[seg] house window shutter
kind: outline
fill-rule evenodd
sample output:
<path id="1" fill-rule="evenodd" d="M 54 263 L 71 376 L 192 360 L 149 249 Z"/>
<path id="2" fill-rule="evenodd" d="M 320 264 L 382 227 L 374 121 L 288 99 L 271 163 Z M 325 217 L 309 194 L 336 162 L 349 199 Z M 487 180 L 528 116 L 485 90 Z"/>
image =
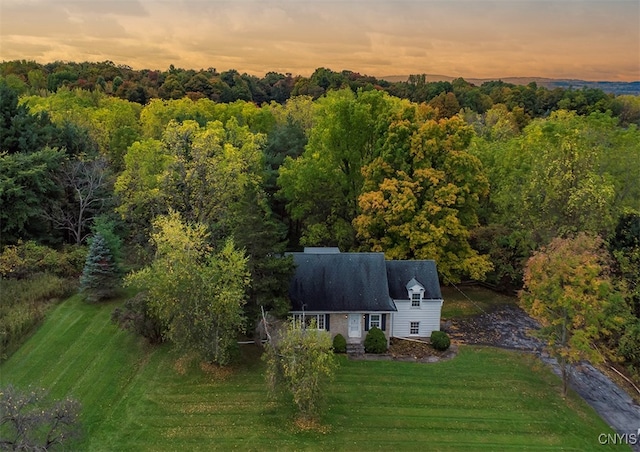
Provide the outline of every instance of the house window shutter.
<path id="1" fill-rule="evenodd" d="M 369 331 L 369 315 L 367 314 L 365 314 L 365 331 Z"/>
<path id="2" fill-rule="evenodd" d="M 381 319 L 381 330 L 384 331 L 386 330 L 386 319 L 387 315 L 386 314 L 382 314 Z"/>
<path id="3" fill-rule="evenodd" d="M 325 329 L 326 331 L 330 331 L 330 314 L 325 314 Z"/>

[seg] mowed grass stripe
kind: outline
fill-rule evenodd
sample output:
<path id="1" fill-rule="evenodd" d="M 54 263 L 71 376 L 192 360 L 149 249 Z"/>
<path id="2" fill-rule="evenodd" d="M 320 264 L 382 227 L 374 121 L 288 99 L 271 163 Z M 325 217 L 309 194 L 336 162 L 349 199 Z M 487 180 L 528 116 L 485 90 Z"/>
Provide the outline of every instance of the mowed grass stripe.
<path id="1" fill-rule="evenodd" d="M 172 353 L 164 348 L 161 354 L 163 359 L 157 359 L 159 355 L 154 356 L 141 372 L 137 382 L 131 385 L 131 390 L 137 390 L 141 382 L 146 382 L 144 389 L 135 402 L 127 405 L 125 428 L 120 426 L 122 437 L 127 439 L 126 450 L 173 450 L 167 445 L 176 442 L 189 450 L 211 449 L 211 444 L 218 443 L 221 438 L 228 438 L 235 433 L 239 442 L 256 436 L 255 416 L 259 416 L 259 412 L 265 404 L 264 391 L 264 383 L 261 375 L 249 374 L 249 380 L 253 382 L 253 388 L 249 388 L 246 382 L 239 384 L 237 379 L 242 372 L 229 381 L 218 381 L 207 375 L 196 371 L 181 375 L 174 370 L 175 361 L 179 359 L 179 354 Z M 202 447 L 202 441 L 210 445 Z M 155 438 L 150 444 L 149 437 Z M 144 426 L 139 422 L 144 419 Z M 261 399 L 255 401 L 255 396 Z M 92 440 L 92 445 L 98 443 Z"/>
<path id="2" fill-rule="evenodd" d="M 61 392 L 75 394 L 78 390 L 82 392 L 87 386 L 91 387 L 89 394 L 98 394 L 107 382 L 104 376 L 104 359 L 120 358 L 119 355 L 111 355 L 113 340 L 119 339 L 117 332 L 104 316 L 90 314 L 82 316 L 84 321 L 77 323 L 84 328 L 73 332 L 77 333 L 76 340 L 66 348 L 65 352 L 59 356 L 54 365 L 63 368 L 55 380 L 46 383 L 50 386 L 56 386 Z M 85 384 L 88 380 L 89 385 Z"/>
<path id="3" fill-rule="evenodd" d="M 83 316 L 79 313 L 75 313 L 72 309 L 68 309 L 67 304 L 71 301 L 67 302 L 59 306 L 50 313 L 47 320 L 37 331 L 32 339 L 28 341 L 21 347 L 20 352 L 13 355 L 12 360 L 17 367 L 16 376 L 19 380 L 28 375 L 33 376 L 34 371 L 38 371 L 45 367 L 54 365 L 67 348 L 77 340 L 73 330 L 70 334 L 69 330 L 76 329 L 81 332 L 85 327 L 77 324 Z M 43 373 L 38 376 L 44 377 Z"/>
<path id="4" fill-rule="evenodd" d="M 56 308 L 40 330 L 11 359 L 13 372 L 2 371 L 3 383 L 11 383 L 21 386 L 29 385 L 47 388 L 53 397 L 59 398 L 70 396 L 80 400 L 83 405 L 83 423 L 85 429 L 90 436 L 108 417 L 110 404 L 118 402 L 118 392 L 122 398 L 127 397 L 126 382 L 136 374 L 134 359 L 139 357 L 134 337 L 121 331 L 109 322 L 113 306 L 89 306 L 76 296 Z"/>
<path id="5" fill-rule="evenodd" d="M 571 406 L 579 407 L 579 417 L 558 395 L 559 379 L 532 357 L 511 352 L 479 348 L 464 348 L 456 359 L 434 365 L 390 362 L 386 363 L 372 362 L 365 363 L 345 361 L 342 367 L 349 367 L 349 372 L 340 372 L 333 395 L 331 414 L 337 420 L 331 424 L 343 425 L 349 421 L 349 437 L 353 438 L 358 428 L 374 444 L 398 433 L 396 440 L 401 441 L 403 434 L 421 441 L 441 443 L 450 437 L 462 443 L 467 437 L 472 444 L 511 442 L 513 446 L 562 446 L 571 450 L 571 442 L 584 443 L 575 450 L 598 450 L 597 434 L 585 427 L 584 421 L 593 411 L 574 395 L 570 397 Z M 396 365 L 394 384 L 388 379 Z M 593 427 L 602 422 L 596 418 Z M 353 385 L 357 385 L 357 396 L 353 390 Z"/>
<path id="6" fill-rule="evenodd" d="M 103 348 L 95 341 L 108 341 L 112 339 L 115 328 L 105 333 L 105 328 L 109 326 L 108 310 L 99 310 L 83 304 L 78 297 L 73 297 L 55 310 L 42 328 L 36 332 L 34 340 L 28 341 L 15 357 L 20 363 L 16 378 L 21 379 L 28 375 L 37 384 L 50 388 L 53 392 L 59 389 L 60 394 L 67 394 L 74 381 L 80 376 L 86 374 L 86 368 L 90 360 L 101 355 L 97 352 Z M 48 373 L 47 369 L 56 370 Z"/>
<path id="7" fill-rule="evenodd" d="M 598 434 L 611 431 L 582 400 L 573 395 L 565 401 L 559 397 L 560 380 L 532 357 L 512 352 L 481 348 L 462 348 L 454 360 L 434 364 L 352 361 L 341 358 L 335 381 L 328 386 L 326 408 L 321 420 L 324 431 L 300 431 L 294 424 L 292 407 L 271 403 L 267 397 L 259 351 L 244 346 L 245 362 L 229 373 L 204 372 L 196 362 L 190 363 L 168 346 L 156 347 L 145 346 L 143 341 L 111 325 L 110 318 L 114 305 L 87 305 L 75 296 L 56 308 L 38 332 L 0 368 L 3 384 L 46 386 L 56 398 L 71 395 L 81 400 L 86 436 L 79 449 L 92 451 L 255 450 L 482 450 L 603 450 L 597 441 Z"/>

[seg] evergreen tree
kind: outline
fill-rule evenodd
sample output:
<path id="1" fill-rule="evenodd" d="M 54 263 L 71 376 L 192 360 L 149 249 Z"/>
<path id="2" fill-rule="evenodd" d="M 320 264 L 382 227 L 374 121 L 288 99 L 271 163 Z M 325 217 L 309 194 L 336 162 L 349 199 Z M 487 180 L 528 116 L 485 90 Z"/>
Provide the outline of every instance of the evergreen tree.
<path id="1" fill-rule="evenodd" d="M 111 253 L 117 272 L 118 276 L 122 276 L 124 272 L 123 265 L 123 260 L 124 260 L 122 248 L 123 240 L 117 230 L 119 225 L 121 230 L 122 228 L 121 223 L 119 224 L 117 217 L 108 214 L 104 214 L 94 218 L 91 230 L 94 236 L 99 234 L 103 237 L 108 248 Z"/>
<path id="2" fill-rule="evenodd" d="M 96 233 L 91 241 L 90 247 L 80 281 L 80 291 L 85 294 L 87 300 L 91 302 L 97 302 L 114 296 L 117 290 L 119 276 L 116 264 L 112 253 L 104 237 L 101 233 Z"/>
<path id="3" fill-rule="evenodd" d="M 284 256 L 286 245 L 285 237 L 286 233 L 286 226 L 274 219 L 264 194 L 258 186 L 254 185 L 247 190 L 243 199 L 237 204 L 232 232 L 237 247 L 244 250 L 248 258 L 247 268 L 250 273 L 252 284 L 247 290 L 248 302 L 245 306 L 245 312 L 249 327 L 253 327 L 254 322 L 260 318 L 261 308 L 272 313 L 275 317 L 285 317 L 291 308 L 288 298 L 289 283 L 294 271 L 293 258 Z"/>

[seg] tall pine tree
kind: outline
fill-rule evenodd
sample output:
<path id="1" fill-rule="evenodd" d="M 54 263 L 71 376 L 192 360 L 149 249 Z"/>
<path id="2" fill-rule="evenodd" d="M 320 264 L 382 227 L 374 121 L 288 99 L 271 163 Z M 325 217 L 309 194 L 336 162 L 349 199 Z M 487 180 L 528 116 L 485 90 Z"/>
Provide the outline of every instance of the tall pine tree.
<path id="1" fill-rule="evenodd" d="M 107 243 L 104 236 L 100 233 L 96 233 L 92 238 L 90 247 L 80 281 L 80 290 L 85 295 L 87 300 L 91 302 L 97 302 L 112 297 L 116 294 L 119 283 L 119 273 L 112 252 Z"/>

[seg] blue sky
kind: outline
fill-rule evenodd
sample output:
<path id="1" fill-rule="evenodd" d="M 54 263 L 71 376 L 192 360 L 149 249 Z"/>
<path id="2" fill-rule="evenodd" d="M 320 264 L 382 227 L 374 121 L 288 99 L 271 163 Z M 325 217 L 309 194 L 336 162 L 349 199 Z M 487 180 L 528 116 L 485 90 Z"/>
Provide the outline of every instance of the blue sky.
<path id="1" fill-rule="evenodd" d="M 633 0 L 586 1 L 582 0 L 546 1 L 507 0 L 485 1 L 388 0 L 384 1 L 346 0 L 228 1 L 186 0 L 181 1 L 127 0 L 2 0 L 0 4 L 0 60 L 32 59 L 42 63 L 56 60 L 97 61 L 109 60 L 137 68 L 165 69 L 170 65 L 195 69 L 213 67 L 222 70 L 233 68 L 259 76 L 271 70 L 307 75 L 320 66 L 338 70 L 347 69 L 377 76 L 418 73 L 485 78 L 516 76 L 534 76 L 596 80 L 640 80 L 640 2 Z"/>

